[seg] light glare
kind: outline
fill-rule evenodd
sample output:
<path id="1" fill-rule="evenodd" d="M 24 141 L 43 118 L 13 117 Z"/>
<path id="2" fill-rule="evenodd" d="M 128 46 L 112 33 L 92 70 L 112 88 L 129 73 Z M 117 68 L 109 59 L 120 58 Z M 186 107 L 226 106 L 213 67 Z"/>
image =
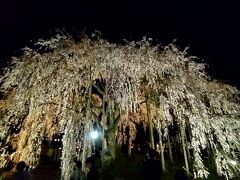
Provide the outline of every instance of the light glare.
<path id="1" fill-rule="evenodd" d="M 90 133 L 91 138 L 93 139 L 97 139 L 99 135 L 97 131 L 94 131 Z"/>

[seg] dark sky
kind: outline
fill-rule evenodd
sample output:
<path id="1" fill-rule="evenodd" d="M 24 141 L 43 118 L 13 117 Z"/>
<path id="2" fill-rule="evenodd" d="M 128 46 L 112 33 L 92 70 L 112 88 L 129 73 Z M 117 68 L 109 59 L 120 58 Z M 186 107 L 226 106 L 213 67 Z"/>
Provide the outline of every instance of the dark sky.
<path id="1" fill-rule="evenodd" d="M 3 67 L 8 57 L 12 55 L 19 49 L 28 44 L 31 39 L 35 40 L 42 37 L 46 37 L 50 34 L 49 31 L 58 28 L 65 28 L 70 29 L 74 27 L 81 29 L 86 28 L 91 31 L 95 29 L 100 31 L 103 37 L 113 42 L 118 42 L 122 39 L 138 40 L 146 35 L 154 39 L 163 44 L 171 43 L 175 38 L 178 46 L 183 49 L 184 47 L 189 46 L 191 55 L 195 55 L 199 57 L 209 64 L 208 73 L 215 78 L 231 84 L 240 87 L 240 78 L 239 73 L 240 61 L 239 57 L 240 49 L 240 36 L 239 19 L 240 15 L 239 6 L 231 1 L 203 0 L 177 0 L 135 1 L 125 0 L 99 1 L 87 0 L 83 1 L 77 0 L 68 0 L 64 1 L 56 0 L 1 0 L 0 5 L 0 58 L 1 66 Z"/>

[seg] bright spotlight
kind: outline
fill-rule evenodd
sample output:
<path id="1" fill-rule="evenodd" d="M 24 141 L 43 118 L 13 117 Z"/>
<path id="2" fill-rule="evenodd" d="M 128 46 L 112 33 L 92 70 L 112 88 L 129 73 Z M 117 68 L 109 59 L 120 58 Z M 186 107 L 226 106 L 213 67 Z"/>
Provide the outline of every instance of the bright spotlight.
<path id="1" fill-rule="evenodd" d="M 94 131 L 90 133 L 91 138 L 93 139 L 97 139 L 99 135 L 100 134 L 96 131 Z"/>

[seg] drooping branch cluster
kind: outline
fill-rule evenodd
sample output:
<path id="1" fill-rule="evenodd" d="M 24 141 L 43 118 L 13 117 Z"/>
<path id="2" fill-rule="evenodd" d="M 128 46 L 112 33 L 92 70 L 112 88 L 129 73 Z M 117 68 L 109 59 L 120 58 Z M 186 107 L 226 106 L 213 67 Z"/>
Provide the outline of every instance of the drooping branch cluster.
<path id="1" fill-rule="evenodd" d="M 85 134 L 81 157 L 84 161 L 90 153 L 91 142 L 87 136 L 95 120 L 107 132 L 111 126 L 111 121 L 117 122 L 119 127 L 114 129 L 118 135 L 119 142 L 126 142 L 124 132 L 128 126 L 130 133 L 130 143 L 136 136 L 136 124 L 143 123 L 156 128 L 163 138 L 169 137 L 169 126 L 173 126 L 174 122 L 181 128 L 178 137 L 184 144 L 189 143 L 190 147 L 183 146 L 184 152 L 191 148 L 195 160 L 194 167 L 195 177 L 202 177 L 208 174 L 201 157 L 201 150 L 208 148 L 214 152 L 218 173 L 231 177 L 240 170 L 238 161 L 234 151 L 240 151 L 239 131 L 240 127 L 239 116 L 235 115 L 240 112 L 239 107 L 239 101 L 235 98 L 239 91 L 233 87 L 212 80 L 206 75 L 203 64 L 198 64 L 193 61 L 195 57 L 189 57 L 186 51 L 179 51 L 173 44 L 164 48 L 153 46 L 145 39 L 138 42 L 131 42 L 124 45 L 111 44 L 102 39 L 92 40 L 84 36 L 79 43 L 70 38 L 63 36 L 57 36 L 47 41 L 39 40 L 35 49 L 25 48 L 23 55 L 13 60 L 14 65 L 12 69 L 7 69 L 5 74 L 0 78 L 1 90 L 5 96 L 0 100 L 0 148 L 1 154 L 0 165 L 5 166 L 7 156 L 15 161 L 24 160 L 35 165 L 39 159 L 41 147 L 41 139 L 46 135 L 50 137 L 56 131 L 64 133 L 62 163 L 62 175 L 66 180 L 71 172 L 77 146 L 73 146 L 80 132 L 74 127 L 83 124 Z M 192 131 L 190 140 L 186 138 L 185 131 L 188 127 Z M 7 150 L 10 145 L 14 148 L 12 152 Z M 93 86 L 98 93 L 92 91 Z M 100 80 L 101 88 L 97 85 Z M 120 117 L 117 121 L 117 113 Z M 42 52 L 43 48 L 47 52 Z M 232 165 L 232 161 L 237 162 Z"/>

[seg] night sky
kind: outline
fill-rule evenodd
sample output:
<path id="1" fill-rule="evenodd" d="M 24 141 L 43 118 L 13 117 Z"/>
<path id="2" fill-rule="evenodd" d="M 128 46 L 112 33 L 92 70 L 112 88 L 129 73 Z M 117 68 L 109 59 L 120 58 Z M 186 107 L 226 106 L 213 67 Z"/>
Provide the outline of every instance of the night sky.
<path id="1" fill-rule="evenodd" d="M 239 6 L 231 1 L 203 0 L 182 0 L 135 1 L 112 0 L 112 2 L 87 0 L 83 1 L 71 0 L 62 1 L 58 0 L 1 0 L 0 5 L 0 63 L 1 67 L 5 67 L 9 57 L 17 53 L 19 49 L 29 44 L 30 40 L 35 41 L 40 38 L 49 37 L 51 31 L 57 28 L 64 28 L 68 30 L 73 28 L 81 30 L 85 29 L 89 31 L 97 30 L 101 32 L 102 36 L 112 42 L 122 42 L 123 38 L 130 40 L 140 40 L 144 36 L 151 37 L 161 44 L 165 45 L 172 42 L 176 38 L 176 43 L 181 50 L 188 46 L 190 55 L 194 55 L 204 60 L 210 66 L 206 69 L 212 77 L 233 85 L 240 87 L 240 78 L 239 74 L 240 60 L 240 36 L 239 19 L 240 15 Z"/>

